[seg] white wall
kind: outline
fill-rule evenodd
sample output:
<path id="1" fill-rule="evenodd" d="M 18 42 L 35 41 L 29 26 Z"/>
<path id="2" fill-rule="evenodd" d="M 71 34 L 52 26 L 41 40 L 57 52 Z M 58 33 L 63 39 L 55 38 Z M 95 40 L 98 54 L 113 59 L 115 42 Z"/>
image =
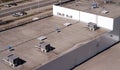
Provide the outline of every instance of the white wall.
<path id="1" fill-rule="evenodd" d="M 94 14 L 84 12 L 80 11 L 80 21 L 87 23 L 91 22 L 95 23 L 100 27 L 107 28 L 105 29 L 113 30 L 114 19 L 112 18 L 102 16 Z"/>
<path id="2" fill-rule="evenodd" d="M 84 12 L 80 11 L 80 21 L 87 23 L 91 22 L 96 23 L 97 23 L 98 26 L 101 27 L 111 30 L 113 30 L 113 27 L 114 19 L 112 18 L 101 16 L 94 14 Z"/>
<path id="3" fill-rule="evenodd" d="M 109 30 L 113 30 L 114 19 L 112 18 L 102 16 L 98 15 L 85 12 L 81 11 L 74 10 L 62 7 L 54 5 L 53 6 L 53 15 L 63 17 L 72 19 L 83 22 L 87 23 L 92 22 L 98 24 L 99 27 L 101 27 L 105 28 Z M 59 12 L 60 14 L 61 15 L 58 14 Z"/>
<path id="4" fill-rule="evenodd" d="M 72 19 L 77 20 L 79 20 L 79 11 L 66 8 L 54 5 L 53 6 L 53 15 L 63 17 Z M 61 13 L 61 15 L 57 14 L 60 13 Z M 64 15 L 63 16 L 63 14 L 64 14 Z"/>
<path id="5" fill-rule="evenodd" d="M 114 22 L 113 18 L 106 17 L 102 16 L 98 16 L 98 26 L 111 30 L 113 30 L 113 24 Z"/>
<path id="6" fill-rule="evenodd" d="M 96 23 L 97 23 L 96 18 L 97 20 L 97 15 L 93 14 L 80 11 L 80 21 L 87 23 L 91 22 Z"/>

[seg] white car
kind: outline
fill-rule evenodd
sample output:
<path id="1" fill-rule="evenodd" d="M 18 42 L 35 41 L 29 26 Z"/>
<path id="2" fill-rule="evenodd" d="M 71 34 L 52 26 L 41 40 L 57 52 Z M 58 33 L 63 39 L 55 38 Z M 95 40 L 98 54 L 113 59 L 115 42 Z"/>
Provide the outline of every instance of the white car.
<path id="1" fill-rule="evenodd" d="M 22 12 L 19 12 L 12 14 L 12 16 L 17 17 L 26 15 L 28 14 L 24 11 L 20 11 Z"/>
<path id="2" fill-rule="evenodd" d="M 32 18 L 33 21 L 39 20 L 39 18 L 37 17 Z"/>

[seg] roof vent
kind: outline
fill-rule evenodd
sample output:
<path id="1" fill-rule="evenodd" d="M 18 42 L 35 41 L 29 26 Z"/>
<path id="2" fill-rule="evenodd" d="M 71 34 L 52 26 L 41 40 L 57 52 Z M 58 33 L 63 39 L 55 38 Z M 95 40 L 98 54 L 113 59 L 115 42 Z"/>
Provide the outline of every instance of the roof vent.
<path id="1" fill-rule="evenodd" d="M 109 11 L 105 10 L 103 10 L 102 13 L 105 14 L 109 13 Z"/>

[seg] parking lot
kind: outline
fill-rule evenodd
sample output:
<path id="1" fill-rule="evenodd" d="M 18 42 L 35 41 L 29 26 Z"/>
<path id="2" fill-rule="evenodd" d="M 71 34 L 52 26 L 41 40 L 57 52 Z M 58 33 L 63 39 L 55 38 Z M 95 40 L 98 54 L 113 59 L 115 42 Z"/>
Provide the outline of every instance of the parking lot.
<path id="1" fill-rule="evenodd" d="M 38 66 L 40 66 L 49 61 L 59 56 L 59 55 L 67 50 L 68 50 L 76 44 L 81 42 L 87 42 L 96 38 L 109 31 L 106 30 L 101 28 L 95 31 L 89 31 L 86 24 L 81 23 L 83 22 L 79 22 L 72 20 L 66 19 L 58 17 L 52 16 L 53 17 L 46 18 L 23 26 L 8 30 L 4 32 L 1 32 L 0 35 L 0 68 L 2 68 L 2 70 L 12 70 L 12 68 L 10 66 L 1 60 L 9 54 L 13 53 L 17 55 L 21 58 L 25 60 L 26 62 L 26 63 L 20 66 L 15 68 L 15 69 L 24 70 L 31 70 L 37 67 Z M 56 48 L 52 51 L 48 53 L 42 53 L 39 49 L 34 46 L 39 45 L 40 41 L 37 38 L 41 36 L 46 36 L 47 38 L 47 39 L 43 41 L 50 43 L 52 47 Z M 8 51 L 4 49 L 6 49 L 8 45 L 13 45 L 15 50 L 11 52 L 8 52 Z M 72 23 L 72 25 L 67 27 L 66 28 L 63 24 L 65 23 Z M 59 27 L 61 32 L 58 33 L 54 30 Z"/>

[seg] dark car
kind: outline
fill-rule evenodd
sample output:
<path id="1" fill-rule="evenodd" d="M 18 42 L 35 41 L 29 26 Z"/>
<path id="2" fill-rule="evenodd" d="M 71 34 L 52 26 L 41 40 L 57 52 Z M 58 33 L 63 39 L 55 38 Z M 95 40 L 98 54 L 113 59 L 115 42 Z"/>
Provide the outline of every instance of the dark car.
<path id="1" fill-rule="evenodd" d="M 17 6 L 17 3 L 10 3 L 3 6 L 7 7 Z"/>
<path id="2" fill-rule="evenodd" d="M 13 6 L 17 6 L 17 3 L 10 3 L 7 5 Z"/>
<path id="3" fill-rule="evenodd" d="M 10 7 L 12 6 L 7 4 L 5 5 L 3 6 L 5 7 Z"/>
<path id="4" fill-rule="evenodd" d="M 8 22 L 1 20 L 0 21 L 0 25 L 6 24 Z"/>

